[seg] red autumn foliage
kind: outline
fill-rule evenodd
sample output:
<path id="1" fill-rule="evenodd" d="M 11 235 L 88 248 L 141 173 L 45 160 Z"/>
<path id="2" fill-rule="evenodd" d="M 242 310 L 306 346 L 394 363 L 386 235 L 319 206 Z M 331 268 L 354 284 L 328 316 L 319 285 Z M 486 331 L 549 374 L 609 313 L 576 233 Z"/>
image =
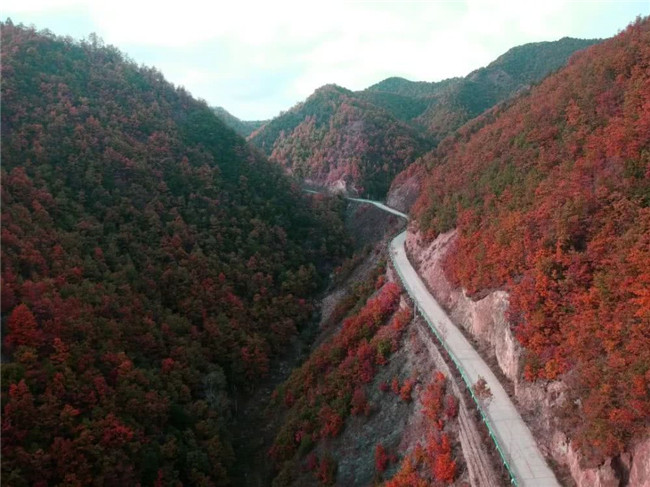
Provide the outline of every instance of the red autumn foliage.
<path id="1" fill-rule="evenodd" d="M 432 484 L 428 479 L 421 476 L 417 469 L 417 465 L 410 455 L 404 458 L 399 470 L 391 480 L 387 481 L 384 485 L 386 487 L 428 487 Z"/>
<path id="2" fill-rule="evenodd" d="M 485 378 L 479 376 L 478 380 L 472 385 L 472 390 L 475 396 L 480 399 L 487 401 L 492 397 L 492 393 L 490 388 L 487 384 Z"/>
<path id="3" fill-rule="evenodd" d="M 377 444 L 375 450 L 375 468 L 378 472 L 383 473 L 386 469 L 389 463 L 390 458 L 382 444 Z"/>
<path id="4" fill-rule="evenodd" d="M 456 477 L 458 468 L 453 456 L 451 438 L 445 430 L 447 422 L 456 418 L 457 414 L 457 399 L 451 394 L 445 396 L 447 378 L 441 372 L 437 371 L 420 395 L 424 415 L 427 427 L 426 442 L 425 446 L 418 444 L 411 453 L 404 458 L 399 470 L 392 479 L 386 482 L 384 486 L 401 487 L 423 485 L 431 485 L 437 482 L 444 484 L 451 484 Z M 446 403 L 450 397 L 455 399 L 456 412 L 452 415 L 447 414 L 443 417 L 443 399 Z"/>
<path id="5" fill-rule="evenodd" d="M 393 377 L 392 381 L 391 382 L 391 389 L 394 394 L 397 395 L 400 393 L 400 387 L 399 380 L 397 377 Z"/>
<path id="6" fill-rule="evenodd" d="M 44 338 L 42 331 L 38 327 L 36 320 L 29 308 L 24 304 L 20 304 L 14 308 L 9 316 L 7 324 L 9 331 L 6 338 L 6 344 L 16 346 L 26 346 L 34 348 L 38 348 L 42 345 Z"/>
<path id="7" fill-rule="evenodd" d="M 365 390 L 361 387 L 357 387 L 354 391 L 351 402 L 351 408 L 350 413 L 353 415 L 358 415 L 363 414 L 367 416 L 370 412 L 370 406 L 367 400 Z"/>
<path id="8" fill-rule="evenodd" d="M 312 452 L 308 454 L 307 458 L 306 467 L 308 471 L 314 471 L 318 468 L 319 464 L 318 458 L 316 454 Z"/>
<path id="9" fill-rule="evenodd" d="M 445 414 L 447 417 L 447 419 L 454 419 L 457 417 L 459 409 L 459 403 L 458 399 L 454 396 L 450 394 L 445 396 Z"/>
<path id="10" fill-rule="evenodd" d="M 443 402 L 446 386 L 446 378 L 441 372 L 437 371 L 431 381 L 427 386 L 422 394 L 421 399 L 425 416 L 427 417 L 432 424 L 438 427 L 443 409 Z"/>
<path id="11" fill-rule="evenodd" d="M 319 419 L 322 426 L 320 433 L 320 437 L 337 437 L 343 426 L 343 418 L 329 406 L 325 405 L 319 412 Z"/>
<path id="12" fill-rule="evenodd" d="M 377 279 L 377 280 L 375 284 L 375 289 L 380 289 L 385 283 L 385 275 L 381 274 Z"/>
<path id="13" fill-rule="evenodd" d="M 429 442 L 429 449 L 433 451 L 433 455 L 429 455 L 429 463 L 431 467 L 431 458 L 434 457 L 432 468 L 435 479 L 446 484 L 451 484 L 455 478 L 457 469 L 456 464 L 452 457 L 451 444 L 447 434 L 444 432 L 441 436 L 439 441 L 434 440 Z"/>
<path id="14" fill-rule="evenodd" d="M 250 136 L 251 143 L 262 149 L 271 160 L 286 168 L 299 177 L 309 179 L 320 185 L 328 185 L 340 180 L 347 180 L 359 193 L 379 197 L 386 193 L 392 178 L 425 151 L 429 143 L 415 129 L 396 119 L 384 110 L 370 103 L 347 89 L 333 85 L 327 85 L 320 88 L 305 101 L 266 124 Z"/>
<path id="15" fill-rule="evenodd" d="M 101 440 L 101 445 L 109 447 L 120 447 L 128 443 L 132 440 L 134 435 L 133 430 L 122 424 L 114 415 L 110 414 L 106 418 L 102 423 L 103 430 Z"/>
<path id="16" fill-rule="evenodd" d="M 647 155 L 650 144 L 650 72 L 644 68 L 650 61 L 650 19 L 639 19 L 620 34 L 575 55 L 567 67 L 550 76 L 525 95 L 468 123 L 425 159 L 431 170 L 414 210 L 420 229 L 430 237 L 457 226 L 459 233 L 445 265 L 450 279 L 478 297 L 486 290 L 504 288 L 510 292 L 510 316 L 517 338 L 526 350 L 525 376 L 528 380 L 565 378 L 570 381 L 566 406 L 560 419 L 587 459 L 595 465 L 629 447 L 638 438 L 647 437 L 650 411 L 650 384 L 647 373 L 650 356 L 650 338 L 644 331 L 650 327 L 649 273 L 650 251 L 650 163 Z M 645 383 L 644 394 L 635 396 L 631 384 Z"/>
<path id="17" fill-rule="evenodd" d="M 327 455 L 325 455 L 320 461 L 317 472 L 317 477 L 322 485 L 333 485 L 336 475 L 337 465 L 333 458 Z"/>
<path id="18" fill-rule="evenodd" d="M 406 402 L 411 402 L 412 398 L 411 394 L 414 386 L 416 382 L 416 380 L 412 378 L 407 378 L 404 382 L 402 386 L 399 391 L 400 398 Z"/>

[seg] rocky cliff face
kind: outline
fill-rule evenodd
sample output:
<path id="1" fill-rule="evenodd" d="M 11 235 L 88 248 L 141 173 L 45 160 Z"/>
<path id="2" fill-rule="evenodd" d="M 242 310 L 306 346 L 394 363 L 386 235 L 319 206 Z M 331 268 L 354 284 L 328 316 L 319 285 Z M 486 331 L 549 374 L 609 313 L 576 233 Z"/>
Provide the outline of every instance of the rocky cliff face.
<path id="1" fill-rule="evenodd" d="M 636 445 L 632 452 L 631 457 L 627 463 L 630 465 L 629 474 L 629 486 L 650 487 L 650 438 Z"/>
<path id="2" fill-rule="evenodd" d="M 424 174 L 424 169 L 417 164 L 412 164 L 407 170 L 402 172 L 392 183 L 387 196 L 386 204 L 391 207 L 403 212 L 408 213 L 417 199 L 419 195 Z"/>
<path id="3" fill-rule="evenodd" d="M 616 487 L 620 486 L 641 487 L 650 487 L 650 438 L 638 444 L 629 453 L 606 461 L 603 465 L 593 468 L 585 468 L 581 465 L 579 453 L 573 449 L 566 434 L 559 430 L 554 420 L 553 409 L 563 402 L 566 385 L 559 381 L 548 383 L 528 383 L 521 378 L 520 369 L 523 350 L 515 338 L 506 317 L 508 305 L 508 293 L 502 290 L 494 290 L 481 299 L 474 301 L 466 296 L 463 289 L 454 287 L 446 277 L 442 265 L 445 255 L 452 247 L 457 236 L 456 229 L 438 236 L 433 242 L 426 243 L 418 232 L 409 231 L 406 242 L 407 251 L 411 260 L 433 295 L 447 311 L 453 322 L 471 335 L 488 359 L 493 359 L 502 374 L 508 379 L 516 401 L 522 414 L 529 424 L 542 450 L 567 471 L 567 478 L 561 480 L 566 484 L 575 484 L 579 487 Z"/>

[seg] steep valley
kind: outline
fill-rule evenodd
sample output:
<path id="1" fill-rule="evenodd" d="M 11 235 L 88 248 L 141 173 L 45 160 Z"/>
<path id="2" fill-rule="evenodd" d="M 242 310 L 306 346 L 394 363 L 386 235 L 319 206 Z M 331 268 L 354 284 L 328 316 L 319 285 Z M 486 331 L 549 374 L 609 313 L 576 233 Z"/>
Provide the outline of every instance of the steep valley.
<path id="1" fill-rule="evenodd" d="M 1 180 L 2 482 L 9 486 L 313 486 L 320 485 L 388 487 L 542 485 L 581 487 L 650 487 L 650 18 L 639 18 L 613 38 L 602 41 L 571 39 L 517 46 L 466 77 L 431 83 L 393 77 L 357 92 L 330 83 L 273 120 L 247 122 L 197 99 L 96 37 L 76 41 L 10 22 L 2 22 Z M 404 263 L 438 311 L 435 324 L 403 276 Z M 492 411 L 513 432 L 509 446 L 495 432 Z M 449 347 L 452 333 L 468 342 L 459 360 Z M 518 479 L 512 460 L 543 474 Z M 459 361 L 480 362 L 470 381 Z M 524 438 L 521 455 L 512 455 L 512 437 Z M 492 392 L 477 370 L 492 380 Z"/>

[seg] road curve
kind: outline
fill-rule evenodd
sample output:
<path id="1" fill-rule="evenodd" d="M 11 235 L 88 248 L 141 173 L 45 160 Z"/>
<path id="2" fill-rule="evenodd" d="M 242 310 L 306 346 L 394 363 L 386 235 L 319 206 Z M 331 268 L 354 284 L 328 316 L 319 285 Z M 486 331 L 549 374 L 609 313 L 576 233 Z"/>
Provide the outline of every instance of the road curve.
<path id="1" fill-rule="evenodd" d="M 479 403 L 479 408 L 515 485 L 529 487 L 555 487 L 560 485 L 541 453 L 529 429 L 519 414 L 507 393 L 488 365 L 484 361 L 430 293 L 408 259 L 405 248 L 407 230 L 393 238 L 390 245 L 390 256 L 396 270 L 406 290 L 415 303 L 434 333 L 441 342 L 451 357 L 464 380 L 470 388 L 481 376 L 485 379 L 492 393 L 492 397 L 488 404 Z M 364 199 L 347 197 L 353 201 L 371 204 L 408 220 L 408 216 L 379 202 Z"/>
<path id="2" fill-rule="evenodd" d="M 376 201 L 358 198 L 346 197 L 347 200 L 363 203 L 368 203 L 373 205 L 385 211 L 401 217 L 408 220 L 408 215 L 385 205 L 381 203 Z"/>
<path id="3" fill-rule="evenodd" d="M 344 196 L 345 199 L 361 203 L 366 203 L 371 204 L 385 211 L 396 215 L 408 220 L 408 215 L 392 208 L 384 204 L 377 201 L 360 198 L 356 198 Z M 309 189 L 303 189 L 303 192 L 314 194 L 322 194 L 321 192 Z"/>

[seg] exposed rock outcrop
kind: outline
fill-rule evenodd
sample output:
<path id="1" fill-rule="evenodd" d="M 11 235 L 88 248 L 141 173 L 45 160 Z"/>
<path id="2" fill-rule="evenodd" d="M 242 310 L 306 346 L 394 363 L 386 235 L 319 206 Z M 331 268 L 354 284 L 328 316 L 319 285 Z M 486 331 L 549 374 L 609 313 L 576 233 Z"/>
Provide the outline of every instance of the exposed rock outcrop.
<path id="1" fill-rule="evenodd" d="M 386 204 L 392 208 L 407 213 L 418 198 L 421 188 L 422 175 L 423 171 L 417 164 L 413 164 L 405 171 L 401 173 L 393 182 L 388 193 Z"/>
<path id="2" fill-rule="evenodd" d="M 628 464 L 632 463 L 629 472 L 629 487 L 650 487 L 650 439 L 648 439 L 638 444 L 632 449 L 631 458 Z"/>
<path id="3" fill-rule="evenodd" d="M 508 305 L 508 294 L 503 291 L 494 291 L 476 302 L 466 296 L 462 289 L 453 287 L 445 276 L 442 266 L 442 258 L 453 244 L 456 236 L 455 230 L 441 235 L 430 245 L 426 246 L 418 234 L 409 232 L 406 243 L 409 255 L 420 274 L 439 303 L 446 309 L 454 323 L 460 325 L 474 337 L 489 345 L 501 369 L 508 379 L 515 382 L 519 373 L 521 348 L 513 335 L 505 316 Z"/>

